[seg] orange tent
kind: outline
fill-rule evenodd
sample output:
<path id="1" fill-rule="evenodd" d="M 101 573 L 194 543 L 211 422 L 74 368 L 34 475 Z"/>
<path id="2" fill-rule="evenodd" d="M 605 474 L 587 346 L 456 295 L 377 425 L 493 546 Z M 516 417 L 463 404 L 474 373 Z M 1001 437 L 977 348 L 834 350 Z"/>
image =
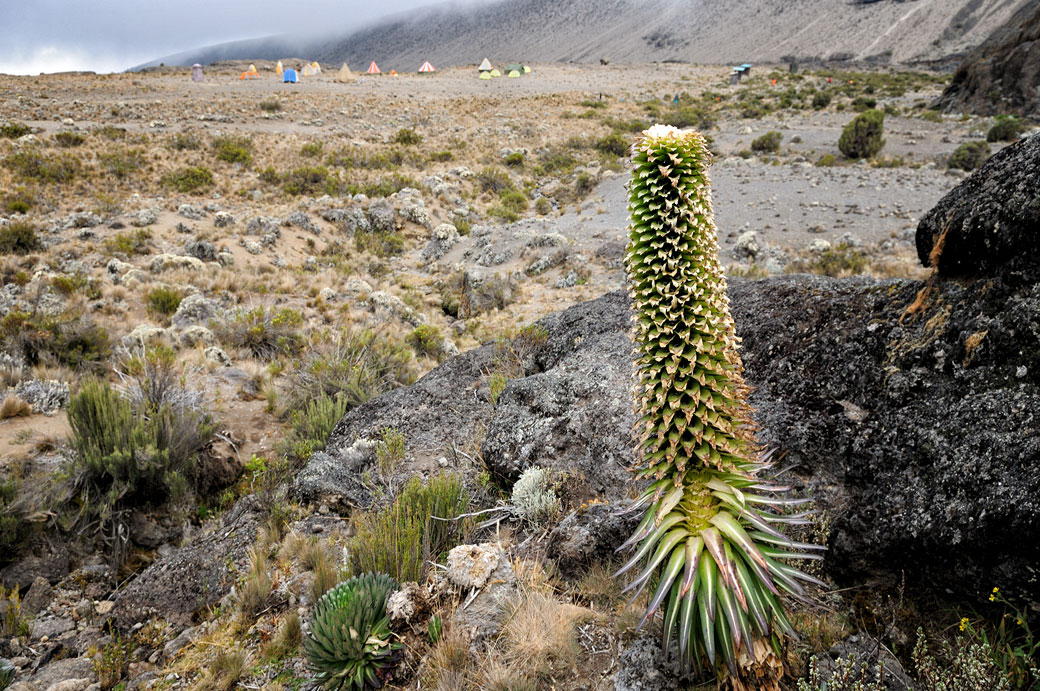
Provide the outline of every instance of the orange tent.
<path id="1" fill-rule="evenodd" d="M 375 61 L 372 61 L 367 71 L 367 74 L 381 74 L 381 71 Z"/>
<path id="2" fill-rule="evenodd" d="M 421 73 L 431 73 L 436 71 L 429 61 L 425 61 L 419 69 L 418 72 Z"/>
<path id="3" fill-rule="evenodd" d="M 395 69 L 392 69 L 389 74 L 391 75 L 389 76 L 397 76 L 397 73 Z"/>

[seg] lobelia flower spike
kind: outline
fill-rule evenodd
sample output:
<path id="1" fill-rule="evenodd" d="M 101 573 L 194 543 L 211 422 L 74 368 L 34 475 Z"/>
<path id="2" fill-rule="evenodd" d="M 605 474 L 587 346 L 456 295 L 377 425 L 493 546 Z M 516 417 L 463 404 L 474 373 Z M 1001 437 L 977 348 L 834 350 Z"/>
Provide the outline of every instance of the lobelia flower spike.
<path id="1" fill-rule="evenodd" d="M 786 563 L 790 558 L 821 558 L 805 551 L 822 548 L 791 541 L 776 526 L 801 520 L 774 511 L 795 502 L 774 496 L 779 491 L 755 477 L 767 467 L 768 457 L 756 443 L 738 345 L 718 253 L 707 171 L 712 157 L 701 134 L 655 124 L 635 146 L 629 208 L 632 219 L 626 258 L 636 325 L 636 399 L 637 475 L 653 482 L 633 506 L 647 509 L 642 522 L 622 548 L 635 548 L 635 554 L 614 576 L 642 567 L 625 589 L 637 595 L 655 583 L 643 623 L 663 613 L 662 643 L 666 658 L 676 642 L 682 669 L 717 667 L 724 660 L 734 678 L 739 676 L 737 661 L 742 655 L 754 661 L 757 641 L 778 649 L 782 635 L 795 636 L 781 602 L 783 594 L 805 600 L 802 582 L 820 582 Z"/>

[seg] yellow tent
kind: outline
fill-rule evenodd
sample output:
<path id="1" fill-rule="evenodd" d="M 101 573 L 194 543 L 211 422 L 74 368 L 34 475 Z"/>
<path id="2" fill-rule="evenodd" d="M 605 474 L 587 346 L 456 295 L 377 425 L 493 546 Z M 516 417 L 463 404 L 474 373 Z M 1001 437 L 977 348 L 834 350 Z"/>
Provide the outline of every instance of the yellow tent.
<path id="1" fill-rule="evenodd" d="M 334 81 L 341 83 L 356 82 L 356 77 L 352 71 L 351 71 L 346 63 L 343 63 L 341 68 L 334 77 Z"/>
<path id="2" fill-rule="evenodd" d="M 321 70 L 317 63 L 312 63 L 305 65 L 301 73 L 303 76 L 312 76 L 320 74 Z"/>
<path id="3" fill-rule="evenodd" d="M 502 76 L 500 71 L 497 68 L 492 70 L 491 71 L 490 73 L 491 77 L 498 77 Z"/>
<path id="4" fill-rule="evenodd" d="M 484 80 L 490 80 L 492 79 L 491 74 L 490 72 L 486 71 L 482 71 L 480 74 L 479 79 Z"/>
<path id="5" fill-rule="evenodd" d="M 510 78 L 519 78 L 520 76 L 520 72 L 516 70 L 513 70 L 509 72 L 507 76 Z"/>
<path id="6" fill-rule="evenodd" d="M 320 74 L 322 70 L 320 66 L 316 61 L 311 63 L 310 67 L 312 68 L 314 74 Z"/>
<path id="7" fill-rule="evenodd" d="M 277 75 L 282 75 L 284 71 L 283 65 L 281 61 L 278 61 L 275 68 L 275 71 Z"/>
<path id="8" fill-rule="evenodd" d="M 531 73 L 531 69 L 529 66 L 525 65 L 523 67 L 523 71 L 525 74 L 529 74 Z"/>

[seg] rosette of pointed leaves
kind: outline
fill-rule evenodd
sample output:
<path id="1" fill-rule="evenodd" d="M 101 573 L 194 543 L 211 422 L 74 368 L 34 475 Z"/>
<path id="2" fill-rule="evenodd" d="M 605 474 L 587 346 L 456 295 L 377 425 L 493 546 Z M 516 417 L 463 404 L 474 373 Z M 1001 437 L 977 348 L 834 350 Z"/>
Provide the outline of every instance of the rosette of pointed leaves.
<path id="1" fill-rule="evenodd" d="M 322 596 L 316 605 L 310 623 L 310 631 L 304 642 L 304 649 L 314 674 L 311 683 L 324 689 L 350 691 L 381 687 L 385 676 L 385 670 L 397 661 L 396 651 L 403 646 L 393 641 L 385 608 L 387 597 L 399 587 L 392 578 L 384 574 L 364 574 L 340 583 Z"/>
<path id="2" fill-rule="evenodd" d="M 658 125 L 648 130 L 634 148 L 630 194 L 631 230 L 626 259 L 636 324 L 637 475 L 653 482 L 631 509 L 647 509 L 643 520 L 622 549 L 636 547 L 635 554 L 615 575 L 638 571 L 625 590 L 637 597 L 650 586 L 652 594 L 642 625 L 659 612 L 663 615 L 663 648 L 666 656 L 677 646 L 681 668 L 699 670 L 723 660 L 736 677 L 741 654 L 753 660 L 765 641 L 778 648 L 781 634 L 795 636 L 781 600 L 784 594 L 804 599 L 803 581 L 820 582 L 788 564 L 789 559 L 820 557 L 803 552 L 817 546 L 792 542 L 776 527 L 781 523 L 806 523 L 804 515 L 785 515 L 780 508 L 801 502 L 776 496 L 786 488 L 770 486 L 757 478 L 768 464 L 756 443 L 733 320 L 729 311 L 725 279 L 720 266 L 707 171 L 712 157 L 701 134 Z"/>

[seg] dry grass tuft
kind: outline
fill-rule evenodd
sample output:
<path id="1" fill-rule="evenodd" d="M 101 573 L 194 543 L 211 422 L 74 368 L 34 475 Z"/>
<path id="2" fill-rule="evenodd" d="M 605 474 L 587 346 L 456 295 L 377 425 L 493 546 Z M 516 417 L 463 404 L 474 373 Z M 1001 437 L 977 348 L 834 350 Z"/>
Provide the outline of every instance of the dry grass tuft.
<path id="1" fill-rule="evenodd" d="M 14 394 L 8 394 L 0 405 L 0 420 L 17 417 L 26 417 L 31 416 L 32 412 L 31 405 Z"/>
<path id="2" fill-rule="evenodd" d="M 577 662 L 580 649 L 574 634 L 575 624 L 594 615 L 591 611 L 574 605 L 560 602 L 542 592 L 528 592 L 506 624 L 503 630 L 502 641 L 511 664 L 515 668 L 539 675 L 545 675 L 574 668 Z"/>

